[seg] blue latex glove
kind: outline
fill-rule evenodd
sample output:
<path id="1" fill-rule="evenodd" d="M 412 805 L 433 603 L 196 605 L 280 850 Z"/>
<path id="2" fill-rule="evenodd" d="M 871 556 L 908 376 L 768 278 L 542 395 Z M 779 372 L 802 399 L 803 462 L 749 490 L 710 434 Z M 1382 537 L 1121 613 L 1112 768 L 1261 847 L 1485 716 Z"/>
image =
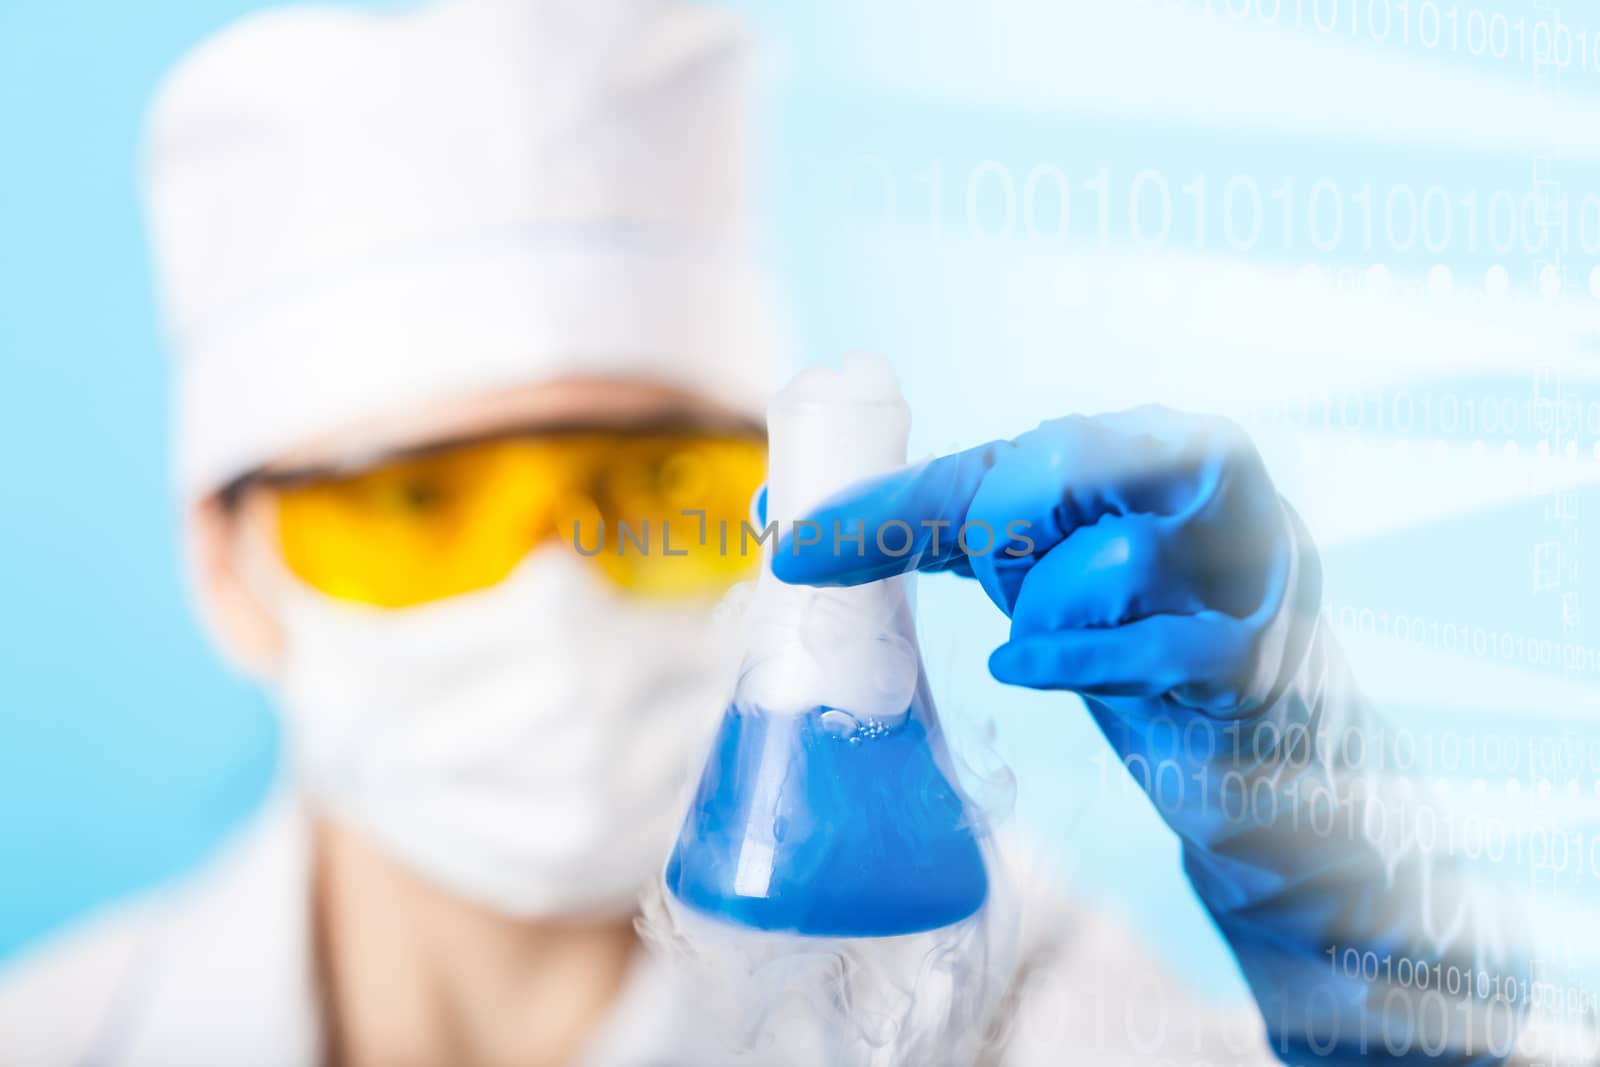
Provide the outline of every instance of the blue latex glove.
<path id="1" fill-rule="evenodd" d="M 1011 441 L 994 442 L 868 482 L 821 505 L 802 539 L 785 530 L 771 564 L 780 580 L 810 584 L 857 584 L 909 569 L 952 570 L 973 577 L 1011 621 L 1009 640 L 990 655 L 989 670 L 1004 683 L 1081 693 L 1100 728 L 1183 843 L 1185 872 L 1235 953 L 1261 1009 L 1275 1052 L 1288 1063 L 1501 1063 L 1521 1010 L 1491 998 L 1441 1010 L 1383 975 L 1437 965 L 1512 980 L 1526 974 L 1503 947 L 1497 905 L 1471 884 L 1448 874 L 1405 830 L 1418 811 L 1415 793 L 1386 770 L 1384 732 L 1365 704 L 1320 616 L 1321 572 L 1314 547 L 1297 517 L 1280 499 L 1248 437 L 1228 421 L 1144 407 L 1115 415 L 1055 419 Z M 1343 974 L 1347 948 L 1380 962 L 1377 982 Z M 917 535 L 906 553 L 904 526 Z"/>

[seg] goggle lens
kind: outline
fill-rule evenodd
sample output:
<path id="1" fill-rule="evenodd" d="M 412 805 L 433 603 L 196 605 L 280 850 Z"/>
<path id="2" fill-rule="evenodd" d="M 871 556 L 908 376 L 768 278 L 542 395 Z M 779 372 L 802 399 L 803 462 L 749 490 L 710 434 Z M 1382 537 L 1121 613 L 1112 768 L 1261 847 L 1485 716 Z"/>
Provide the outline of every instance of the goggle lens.
<path id="1" fill-rule="evenodd" d="M 416 605 L 491 586 L 507 577 L 533 549 L 553 539 L 589 557 L 618 587 L 644 596 L 711 596 L 751 574 L 757 561 L 737 533 L 765 473 L 765 445 L 757 436 L 686 433 L 593 433 L 497 438 L 390 460 L 357 473 L 273 485 L 280 549 L 290 571 L 313 588 L 341 599 L 390 608 Z"/>

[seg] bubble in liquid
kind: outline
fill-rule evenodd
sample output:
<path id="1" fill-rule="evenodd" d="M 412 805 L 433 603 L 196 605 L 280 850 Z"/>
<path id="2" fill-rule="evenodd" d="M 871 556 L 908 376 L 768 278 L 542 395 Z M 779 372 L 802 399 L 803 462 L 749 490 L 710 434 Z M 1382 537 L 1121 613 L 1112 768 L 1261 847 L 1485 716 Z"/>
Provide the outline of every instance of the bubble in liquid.
<path id="1" fill-rule="evenodd" d="M 829 708 L 822 711 L 819 717 L 820 723 L 827 732 L 836 736 L 849 739 L 853 739 L 860 725 L 854 716 L 843 710 L 834 708 Z"/>

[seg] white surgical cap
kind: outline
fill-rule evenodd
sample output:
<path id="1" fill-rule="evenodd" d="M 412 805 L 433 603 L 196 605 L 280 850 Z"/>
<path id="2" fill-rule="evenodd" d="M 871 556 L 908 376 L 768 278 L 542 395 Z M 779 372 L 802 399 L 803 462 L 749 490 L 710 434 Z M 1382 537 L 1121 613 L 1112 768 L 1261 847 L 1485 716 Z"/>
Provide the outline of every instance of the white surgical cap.
<path id="1" fill-rule="evenodd" d="M 177 475 L 185 494 L 201 494 L 319 433 L 354 419 L 445 395 L 576 374 L 623 376 L 683 387 L 750 414 L 760 413 L 778 367 L 769 308 L 747 244 L 746 101 L 751 45 L 732 13 L 664 0 L 455 0 L 391 14 L 315 7 L 283 9 L 245 19 L 198 48 L 165 82 L 148 121 L 146 198 L 163 304 L 177 363 Z"/>

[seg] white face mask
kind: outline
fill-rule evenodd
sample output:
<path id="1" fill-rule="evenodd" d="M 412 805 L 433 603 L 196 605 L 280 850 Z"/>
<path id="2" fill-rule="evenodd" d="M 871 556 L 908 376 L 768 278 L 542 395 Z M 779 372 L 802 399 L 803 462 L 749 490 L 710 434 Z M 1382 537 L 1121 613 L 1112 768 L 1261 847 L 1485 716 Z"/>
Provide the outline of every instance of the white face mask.
<path id="1" fill-rule="evenodd" d="M 640 601 L 614 591 L 592 565 L 564 550 L 540 550 L 496 587 L 396 612 L 346 603 L 318 594 L 286 574 L 273 556 L 272 597 L 286 634 L 286 655 L 278 680 L 292 758 L 312 802 L 437 884 L 504 913 L 520 916 L 625 913 L 660 869 L 682 814 L 681 799 L 726 702 L 736 661 L 728 626 L 715 623 L 710 605 Z"/>

